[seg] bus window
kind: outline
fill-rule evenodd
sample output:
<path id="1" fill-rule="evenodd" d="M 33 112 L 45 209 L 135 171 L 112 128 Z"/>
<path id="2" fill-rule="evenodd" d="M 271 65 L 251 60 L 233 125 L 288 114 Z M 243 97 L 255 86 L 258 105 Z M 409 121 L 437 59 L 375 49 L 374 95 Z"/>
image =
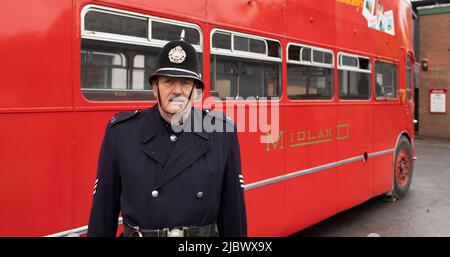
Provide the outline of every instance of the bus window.
<path id="1" fill-rule="evenodd" d="M 241 36 L 234 36 L 234 49 L 238 51 L 242 51 L 247 52 L 261 54 L 267 55 L 267 48 L 266 41 L 257 39 L 249 38 Z"/>
<path id="2" fill-rule="evenodd" d="M 148 80 L 149 75 L 155 69 L 156 59 L 160 50 L 168 41 L 179 38 L 182 30 L 185 29 L 185 40 L 189 41 L 199 53 L 200 66 L 202 62 L 201 45 L 201 34 L 199 28 L 194 25 L 176 21 L 164 20 L 154 17 L 138 14 L 123 13 L 122 11 L 110 8 L 104 8 L 89 6 L 83 11 L 84 17 L 82 30 L 81 51 L 81 88 L 84 98 L 93 101 L 151 101 L 156 100 L 153 95 L 152 88 Z"/>
<path id="3" fill-rule="evenodd" d="M 281 96 L 281 47 L 279 42 L 272 40 L 260 37 L 227 31 L 218 30 L 214 30 L 212 35 L 211 52 L 211 95 L 224 99 L 230 98 L 237 99 L 253 98 L 258 99 L 262 97 L 272 98 Z"/>
<path id="4" fill-rule="evenodd" d="M 412 56 L 409 52 L 407 57 L 406 64 L 406 83 L 407 99 L 410 100 L 412 99 L 413 86 L 412 73 Z"/>
<path id="5" fill-rule="evenodd" d="M 82 50 L 82 65 L 85 69 L 82 78 L 83 84 L 88 85 L 93 89 L 103 89 L 112 88 L 114 84 L 118 89 L 125 89 L 127 82 L 127 76 L 126 59 L 123 53 L 92 51 Z"/>
<path id="6" fill-rule="evenodd" d="M 94 34 L 99 32 L 104 33 L 120 35 L 137 37 L 146 39 L 148 36 L 148 18 L 135 16 L 116 13 L 103 10 L 93 10 L 88 12 L 87 12 L 84 18 L 84 29 L 85 33 L 92 33 Z"/>
<path id="7" fill-rule="evenodd" d="M 330 100 L 333 96 L 333 84 L 334 64 L 332 51 L 328 50 L 293 44 L 288 44 L 288 62 L 287 67 L 288 85 L 287 83 L 288 98 L 294 100 Z"/>
<path id="8" fill-rule="evenodd" d="M 370 80 L 371 68 L 370 59 L 354 55 L 348 54 L 339 53 L 339 62 L 338 66 L 339 74 L 339 95 L 340 99 L 347 100 L 366 100 L 370 99 Z"/>
<path id="9" fill-rule="evenodd" d="M 375 96 L 378 98 L 396 99 L 397 95 L 397 91 L 398 85 L 397 80 L 398 66 L 394 64 L 390 63 L 380 62 L 382 61 L 376 61 L 375 64 Z"/>
<path id="10" fill-rule="evenodd" d="M 231 51 L 231 34 L 229 33 L 224 33 L 216 32 L 218 33 L 214 33 L 212 39 L 212 48 L 221 49 L 223 49 Z"/>
<path id="11" fill-rule="evenodd" d="M 181 32 L 184 28 L 185 32 L 185 36 L 184 40 L 188 42 L 193 45 L 197 45 L 200 46 L 200 34 L 197 29 L 192 27 L 173 24 L 152 20 L 151 23 L 151 28 L 152 30 L 151 35 L 152 39 L 156 39 L 166 41 L 179 40 Z"/>

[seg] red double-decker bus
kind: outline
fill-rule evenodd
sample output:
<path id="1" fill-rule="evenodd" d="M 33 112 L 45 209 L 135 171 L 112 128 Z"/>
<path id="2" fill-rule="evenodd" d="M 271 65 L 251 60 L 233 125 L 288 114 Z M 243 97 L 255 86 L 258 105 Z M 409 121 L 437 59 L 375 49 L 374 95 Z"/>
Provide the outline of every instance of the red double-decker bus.
<path id="1" fill-rule="evenodd" d="M 185 29 L 185 39 L 194 45 L 201 58 L 202 72 L 206 87 L 203 98 L 228 106 L 249 116 L 252 106 L 258 107 L 263 99 L 268 99 L 271 107 L 279 110 L 279 132 L 246 130 L 239 133 L 249 232 L 249 236 L 284 236 L 289 235 L 376 196 L 386 194 L 399 199 L 406 194 L 412 179 L 414 143 L 413 73 L 412 10 L 408 0 L 269 0 L 221 0 L 159 1 L 131 0 L 45 0 L 37 1 L 17 0 L 3 2 L 0 18 L 0 90 L 0 174 L 1 236 L 61 236 L 85 233 L 91 204 L 99 150 L 106 123 L 116 112 L 148 108 L 156 103 L 147 80 L 159 50 L 166 42 L 177 38 L 181 30 Z M 261 135 L 271 139 L 262 143 Z"/>

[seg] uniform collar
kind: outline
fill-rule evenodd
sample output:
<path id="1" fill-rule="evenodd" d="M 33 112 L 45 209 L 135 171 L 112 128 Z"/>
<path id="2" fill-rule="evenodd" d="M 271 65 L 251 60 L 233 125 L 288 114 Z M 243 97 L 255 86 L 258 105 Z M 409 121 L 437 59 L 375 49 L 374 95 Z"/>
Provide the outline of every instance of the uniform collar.
<path id="1" fill-rule="evenodd" d="M 141 130 L 141 142 L 145 144 L 155 136 L 166 132 L 166 128 L 165 128 L 163 123 L 162 118 L 159 113 L 158 104 L 156 104 L 149 108 L 144 111 L 143 120 Z M 191 114 L 186 122 L 182 125 L 184 130 L 182 131 L 191 131 L 201 137 L 207 140 L 209 139 L 208 133 L 203 130 L 203 126 L 202 125 L 201 130 L 195 129 L 193 124 L 199 124 L 203 125 L 203 120 L 202 111 L 192 108 Z"/>
<path id="2" fill-rule="evenodd" d="M 165 128 L 160 120 L 160 116 L 158 108 L 158 104 L 155 104 L 155 105 L 149 108 L 144 111 L 143 120 L 140 131 L 141 131 L 141 142 L 144 143 L 148 142 L 150 140 L 157 135 L 165 132 Z"/>

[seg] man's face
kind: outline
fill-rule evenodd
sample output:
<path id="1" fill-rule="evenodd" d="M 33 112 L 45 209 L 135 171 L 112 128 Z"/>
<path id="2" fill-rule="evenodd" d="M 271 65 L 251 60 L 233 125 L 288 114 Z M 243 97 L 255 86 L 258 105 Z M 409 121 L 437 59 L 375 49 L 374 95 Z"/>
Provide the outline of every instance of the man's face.
<path id="1" fill-rule="evenodd" d="M 161 107 L 164 110 L 172 114 L 182 111 L 193 97 L 193 94 L 189 100 L 189 97 L 194 86 L 194 79 L 190 78 L 176 78 L 165 76 L 158 76 L 158 86 L 154 81 L 153 88 L 153 93 L 156 98 L 158 98 L 158 91 L 159 93 L 159 99 Z"/>

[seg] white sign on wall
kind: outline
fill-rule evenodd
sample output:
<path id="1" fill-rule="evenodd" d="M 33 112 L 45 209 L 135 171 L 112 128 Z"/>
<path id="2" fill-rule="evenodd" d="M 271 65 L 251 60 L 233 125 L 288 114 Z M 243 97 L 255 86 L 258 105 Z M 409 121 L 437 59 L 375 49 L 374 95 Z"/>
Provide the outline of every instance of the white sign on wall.
<path id="1" fill-rule="evenodd" d="M 429 90 L 430 102 L 430 113 L 437 113 L 444 114 L 447 112 L 446 109 L 446 96 L 447 90 L 445 89 L 431 89 Z"/>

